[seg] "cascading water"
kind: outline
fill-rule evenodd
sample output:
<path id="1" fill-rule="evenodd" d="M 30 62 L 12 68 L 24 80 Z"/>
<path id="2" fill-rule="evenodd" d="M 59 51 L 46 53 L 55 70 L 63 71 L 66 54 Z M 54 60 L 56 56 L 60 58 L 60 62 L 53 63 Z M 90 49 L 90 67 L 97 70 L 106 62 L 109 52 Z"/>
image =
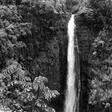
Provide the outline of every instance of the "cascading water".
<path id="1" fill-rule="evenodd" d="M 78 59 L 77 61 L 78 57 L 77 59 L 78 53 L 77 55 L 78 51 L 78 45 L 77 38 L 75 34 L 76 28 L 75 19 L 75 15 L 73 15 L 75 14 L 71 15 L 71 17 L 68 23 L 68 55 L 67 59 L 68 63 L 68 67 L 67 82 L 67 88 L 66 92 L 65 107 L 65 111 L 63 112 L 75 112 L 78 110 L 76 109 L 78 105 L 77 102 L 78 104 L 77 99 L 78 99 L 77 96 L 77 91 L 76 86 L 75 86 L 77 82 L 76 81 L 76 76 L 78 75 L 77 72 L 78 74 L 77 67 L 79 66 L 75 66 L 79 63 L 77 63 Z"/>

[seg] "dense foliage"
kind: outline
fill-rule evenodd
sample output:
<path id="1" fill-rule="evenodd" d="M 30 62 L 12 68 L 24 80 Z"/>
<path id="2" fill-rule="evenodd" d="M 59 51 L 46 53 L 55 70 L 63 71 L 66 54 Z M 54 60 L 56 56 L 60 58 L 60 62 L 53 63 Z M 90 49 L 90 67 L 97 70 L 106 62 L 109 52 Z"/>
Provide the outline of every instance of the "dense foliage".
<path id="1" fill-rule="evenodd" d="M 36 111 L 43 112 L 53 112 L 56 110 L 52 108 L 49 102 L 59 94 L 59 92 L 53 89 L 58 89 L 62 95 L 64 94 L 66 75 L 66 68 L 67 40 L 67 23 L 69 19 L 69 16 L 72 12 L 76 14 L 76 21 L 77 27 L 86 26 L 92 34 L 92 37 L 89 37 L 88 42 L 90 44 L 88 53 L 87 55 L 83 54 L 88 59 L 88 65 L 84 64 L 82 68 L 86 68 L 89 64 L 88 71 L 88 77 L 89 87 L 88 112 L 95 112 L 108 111 L 112 106 L 112 52 L 112 38 L 111 40 L 112 32 L 112 0 L 48 0 L 0 0 L 0 103 L 1 105 L 9 108 L 14 111 L 21 112 L 25 111 L 26 112 Z M 86 59 L 81 59 L 79 60 L 87 61 Z M 63 98 L 59 100 L 63 100 Z"/>
<path id="2" fill-rule="evenodd" d="M 52 108 L 51 108 L 49 103 L 48 103 L 51 99 L 57 97 L 55 96 L 59 95 L 58 91 L 49 89 L 48 86 L 51 85 L 50 87 L 53 88 L 55 85 L 55 88 L 60 88 L 54 83 L 58 80 L 55 75 L 59 72 L 57 67 L 59 63 L 58 56 L 58 41 L 55 36 L 56 36 L 56 30 L 60 30 L 58 29 L 62 27 L 56 28 L 55 28 L 57 24 L 59 24 L 57 17 L 61 18 L 60 14 L 54 14 L 58 12 L 54 10 L 51 7 L 51 6 L 48 1 L 47 6 L 46 6 L 40 2 L 34 3 L 29 2 L 31 1 L 14 1 L 16 0 L 3 1 L 1 0 L 0 11 L 0 72 L 1 70 L 0 77 L 0 99 L 1 105 L 11 109 L 13 111 L 22 112 L 24 111 L 29 112 L 33 111 L 33 112 L 37 111 L 42 112 L 40 111 L 47 112 L 54 112 L 56 111 Z M 48 82 L 48 79 L 44 77 L 48 77 L 50 79 L 50 83 L 49 82 L 47 86 L 45 83 Z M 54 77 L 54 78 L 52 81 L 52 77 Z"/>
<path id="3" fill-rule="evenodd" d="M 36 78 L 32 81 L 30 77 L 30 73 L 26 70 L 22 68 L 22 67 L 18 62 L 13 60 L 9 60 L 7 63 L 7 67 L 3 70 L 2 71 L 0 75 L 0 85 L 1 83 L 0 92 L 0 96 L 1 102 L 0 100 L 1 105 L 2 105 L 9 108 L 13 111 L 20 112 L 25 112 L 23 111 L 32 112 L 30 111 L 36 112 L 34 111 L 43 112 L 54 112 L 56 111 L 52 108 L 48 106 L 46 102 L 50 100 L 52 98 L 57 96 L 55 95 L 59 95 L 58 91 L 54 90 L 51 90 L 47 87 L 46 87 L 44 83 L 48 82 L 47 78 L 41 76 L 35 77 Z"/>
<path id="4" fill-rule="evenodd" d="M 93 110 L 91 110 L 92 108 L 92 106 L 90 106 L 90 110 L 93 111 L 98 111 L 96 112 L 103 111 L 109 111 L 109 109 L 112 105 L 112 68 L 111 64 L 112 48 L 112 23 L 112 1 L 110 0 L 88 0 L 87 3 L 86 7 L 87 7 L 92 10 L 92 17 L 91 15 L 87 16 L 86 14 L 87 18 L 93 17 L 90 19 L 91 25 L 87 24 L 90 28 L 90 29 L 94 34 L 94 39 L 92 43 L 90 52 L 89 61 L 91 68 L 90 66 L 89 81 L 90 87 L 89 100 L 89 104 L 92 105 L 93 105 Z M 100 29 L 99 27 L 100 25 Z"/>

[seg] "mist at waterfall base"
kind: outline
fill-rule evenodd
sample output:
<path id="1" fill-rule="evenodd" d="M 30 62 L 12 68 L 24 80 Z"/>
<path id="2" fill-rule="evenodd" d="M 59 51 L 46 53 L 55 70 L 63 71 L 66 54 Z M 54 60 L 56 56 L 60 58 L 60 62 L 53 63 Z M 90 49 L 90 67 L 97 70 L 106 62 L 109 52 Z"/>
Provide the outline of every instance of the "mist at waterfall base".
<path id="1" fill-rule="evenodd" d="M 76 101 L 76 97 L 75 82 L 75 78 L 77 74 L 76 75 L 75 66 L 75 60 L 76 62 L 75 53 L 75 48 L 74 50 L 75 46 L 75 41 L 74 43 L 75 39 L 74 40 L 75 36 L 74 34 L 76 33 L 74 33 L 76 26 L 74 19 L 74 15 L 72 14 L 70 19 L 68 23 L 68 52 L 67 56 L 68 66 L 67 81 L 67 87 L 65 99 L 65 103 L 64 112 L 76 112 L 76 104 L 77 106 Z"/>

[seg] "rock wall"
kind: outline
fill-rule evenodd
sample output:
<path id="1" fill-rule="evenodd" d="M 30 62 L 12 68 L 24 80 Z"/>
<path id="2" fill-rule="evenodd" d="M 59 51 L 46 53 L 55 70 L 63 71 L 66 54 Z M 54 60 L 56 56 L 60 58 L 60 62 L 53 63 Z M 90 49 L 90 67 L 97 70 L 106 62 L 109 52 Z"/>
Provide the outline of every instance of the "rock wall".
<path id="1" fill-rule="evenodd" d="M 88 61 L 89 57 L 89 53 L 91 48 L 91 44 L 94 39 L 94 37 L 92 33 L 86 25 L 82 24 L 82 21 L 78 20 L 77 21 L 77 32 L 76 32 L 78 40 L 79 48 L 80 65 L 80 80 L 81 84 L 80 93 L 80 102 L 79 100 L 80 104 L 79 106 L 80 108 L 80 112 L 87 112 L 88 104 L 88 99 L 89 95 L 88 97 L 89 89 L 88 79 L 89 71 L 89 66 L 90 66 Z"/>

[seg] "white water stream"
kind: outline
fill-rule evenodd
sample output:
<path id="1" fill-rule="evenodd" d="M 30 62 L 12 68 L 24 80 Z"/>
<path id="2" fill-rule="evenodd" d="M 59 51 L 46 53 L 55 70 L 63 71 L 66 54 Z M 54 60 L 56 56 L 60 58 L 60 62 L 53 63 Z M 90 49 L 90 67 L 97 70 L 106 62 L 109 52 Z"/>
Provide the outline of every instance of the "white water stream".
<path id="1" fill-rule="evenodd" d="M 65 104 L 65 108 L 64 112 L 76 112 L 76 97 L 75 82 L 76 73 L 75 68 L 75 60 L 76 62 L 75 58 L 76 60 L 75 55 L 76 57 L 75 53 L 75 49 L 74 51 L 75 45 L 74 47 L 75 42 L 74 41 L 75 37 L 76 23 L 75 25 L 74 15 L 71 15 L 71 17 L 68 23 L 68 55 L 67 59 L 68 63 L 68 69 L 67 80 L 67 84 L 66 97 Z"/>

